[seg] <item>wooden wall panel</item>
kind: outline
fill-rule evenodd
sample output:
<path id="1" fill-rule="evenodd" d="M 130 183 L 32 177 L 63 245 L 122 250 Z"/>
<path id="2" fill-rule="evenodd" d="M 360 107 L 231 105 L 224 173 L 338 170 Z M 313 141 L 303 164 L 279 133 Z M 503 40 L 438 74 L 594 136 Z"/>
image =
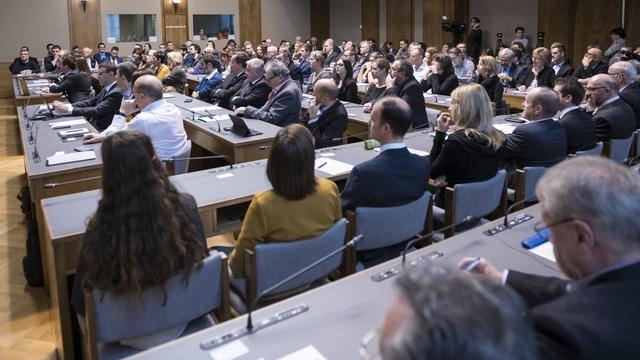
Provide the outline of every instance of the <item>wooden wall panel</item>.
<path id="1" fill-rule="evenodd" d="M 626 44 L 634 48 L 640 45 L 640 0 L 626 0 L 625 19 L 624 28 L 627 34 L 627 39 Z"/>
<path id="2" fill-rule="evenodd" d="M 12 75 L 9 69 L 11 62 L 0 62 L 0 99 L 14 99 L 15 95 L 13 86 Z M 1 116 L 6 114 L 0 113 Z M 15 113 L 15 107 L 13 111 Z"/>
<path id="3" fill-rule="evenodd" d="M 171 41 L 177 44 L 183 44 L 189 37 L 189 29 L 188 0 L 183 0 L 175 7 L 171 0 L 162 0 L 162 28 L 163 36 L 162 41 L 165 43 Z"/>
<path id="4" fill-rule="evenodd" d="M 577 0 L 538 0 L 538 32 L 545 32 L 545 45 L 548 49 L 553 42 L 561 42 L 567 49 L 567 57 L 572 60 L 572 64 L 576 65 L 581 58 L 582 53 L 578 53 L 577 57 L 573 55 L 574 38 L 573 40 L 575 21 L 575 12 Z"/>
<path id="5" fill-rule="evenodd" d="M 394 0 L 392 1 L 387 1 L 387 40 L 392 41 L 397 45 L 401 39 L 413 39 L 413 0 Z"/>
<path id="6" fill-rule="evenodd" d="M 611 45 L 610 30 L 620 25 L 622 10 L 622 0 L 616 0 L 605 1 L 597 0 L 578 0 L 575 15 L 575 32 L 573 50 L 574 64 L 581 60 L 587 46 L 591 44 L 596 44 L 601 46 L 604 51 Z"/>
<path id="7" fill-rule="evenodd" d="M 86 4 L 86 11 L 84 11 L 80 0 L 67 0 L 69 19 L 70 46 L 78 45 L 81 48 L 86 46 L 91 48 L 96 49 L 98 43 L 102 41 L 101 10 L 100 0 L 89 0 Z"/>
<path id="8" fill-rule="evenodd" d="M 379 25 L 380 11 L 380 0 L 361 0 L 361 12 L 362 20 L 361 18 L 362 30 L 362 39 L 366 39 L 371 38 L 376 39 L 379 43 L 383 43 L 383 41 L 380 37 Z M 397 43 L 393 44 L 397 47 Z"/>
<path id="9" fill-rule="evenodd" d="M 325 0 L 311 0 L 310 15 L 310 36 L 313 37 L 313 36 L 317 37 L 320 43 L 325 39 L 330 37 L 330 16 L 329 1 Z"/>
<path id="10" fill-rule="evenodd" d="M 240 31 L 241 41 L 247 40 L 251 41 L 254 46 L 259 45 L 262 39 L 261 6 L 261 0 L 239 0 L 239 12 L 240 16 L 239 20 L 240 24 Z"/>

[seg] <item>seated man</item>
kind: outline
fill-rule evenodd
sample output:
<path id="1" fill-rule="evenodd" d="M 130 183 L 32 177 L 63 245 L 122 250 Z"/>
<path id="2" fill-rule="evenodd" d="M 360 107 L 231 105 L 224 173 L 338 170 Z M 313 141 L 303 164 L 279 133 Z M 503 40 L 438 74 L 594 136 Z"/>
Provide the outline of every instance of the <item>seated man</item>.
<path id="1" fill-rule="evenodd" d="M 409 60 L 404 59 L 394 60 L 391 66 L 391 76 L 393 80 L 393 86 L 384 91 L 383 96 L 396 96 L 401 98 L 410 106 L 411 122 L 411 126 L 414 128 L 424 127 L 427 123 L 427 119 L 422 87 L 413 75 L 413 67 Z"/>
<path id="2" fill-rule="evenodd" d="M 303 76 L 302 71 L 299 66 L 292 61 L 291 56 L 287 50 L 282 50 L 276 57 L 276 59 L 283 62 L 288 68 L 290 77 L 294 81 L 299 85 L 300 89 L 302 89 L 303 83 Z"/>
<path id="3" fill-rule="evenodd" d="M 504 48 L 499 51 L 497 59 L 499 61 L 501 68 L 501 72 L 497 75 L 505 87 L 514 87 L 517 79 L 524 68 L 519 66 L 515 61 L 515 56 L 514 51 L 508 48 Z"/>
<path id="4" fill-rule="evenodd" d="M 123 126 L 122 130 L 136 130 L 147 134 L 150 138 L 159 159 L 163 161 L 185 152 L 188 147 L 188 140 L 184 128 L 181 111 L 174 105 L 167 102 L 163 98 L 163 92 L 162 83 L 154 75 L 143 75 L 134 82 L 133 86 L 134 100 L 123 100 L 120 111 L 123 115 L 116 115 L 113 121 L 124 124 L 124 117 L 135 112 L 140 111 L 132 121 Z M 85 134 L 84 143 L 97 143 L 102 141 L 113 132 L 108 130 L 102 133 L 95 133 Z"/>
<path id="5" fill-rule="evenodd" d="M 596 46 L 590 46 L 584 55 L 581 63 L 575 70 L 572 76 L 576 77 L 580 82 L 581 84 L 586 85 L 588 80 L 593 76 L 599 74 L 607 74 L 608 65 L 604 60 L 604 55 L 601 49 Z"/>
<path id="6" fill-rule="evenodd" d="M 55 70 L 57 66 L 53 62 L 56 57 L 56 56 L 61 49 L 60 45 L 52 45 L 50 50 L 47 55 L 43 60 L 45 72 L 51 72 Z"/>
<path id="7" fill-rule="evenodd" d="M 618 93 L 621 99 L 634 110 L 636 121 L 635 129 L 640 128 L 640 82 L 636 80 L 638 72 L 635 66 L 630 61 L 618 61 L 610 66 L 608 72 L 615 82 L 618 87 Z"/>
<path id="8" fill-rule="evenodd" d="M 554 89 L 559 96 L 559 122 L 565 130 L 567 141 L 567 150 L 568 154 L 574 154 L 578 151 L 582 151 L 591 149 L 595 147 L 597 142 L 595 125 L 591 117 L 582 109 L 579 106 L 585 94 L 584 88 L 574 77 L 564 77 L 556 80 Z"/>
<path id="9" fill-rule="evenodd" d="M 231 98 L 231 105 L 236 108 L 251 106 L 257 108 L 262 107 L 267 101 L 271 89 L 266 80 L 265 75 L 264 62 L 257 58 L 247 60 L 246 73 L 247 77 L 239 91 Z"/>
<path id="10" fill-rule="evenodd" d="M 102 90 L 95 98 L 85 100 L 81 102 L 69 104 L 65 104 L 59 101 L 54 101 L 53 106 L 56 110 L 62 113 L 70 113 L 74 115 L 84 116 L 88 118 L 94 127 L 99 131 L 103 131 L 111 124 L 113 117 L 118 111 L 120 107 L 123 95 L 123 91 L 116 83 L 116 78 L 117 66 L 109 62 L 104 62 L 99 65 L 98 74 L 99 79 Z"/>
<path id="11" fill-rule="evenodd" d="M 617 87 L 615 82 L 609 74 L 598 74 L 590 78 L 586 87 L 586 95 L 590 106 L 594 108 L 592 115 L 595 124 L 597 137 L 599 141 L 607 141 L 613 139 L 626 139 L 630 137 L 636 127 L 636 118 L 632 108 L 623 101 L 618 95 Z"/>
<path id="12" fill-rule="evenodd" d="M 523 103 L 523 117 L 530 121 L 515 128 L 512 134 L 508 135 L 505 144 L 505 157 L 507 161 L 507 169 L 512 170 L 529 166 L 538 166 L 549 167 L 565 159 L 567 155 L 567 141 L 566 134 L 562 126 L 551 118 L 557 113 L 559 105 L 559 97 L 552 89 L 545 87 L 538 87 L 528 92 Z"/>
<path id="13" fill-rule="evenodd" d="M 100 42 L 98 45 L 98 52 L 94 55 L 94 59 L 97 64 L 100 64 L 105 61 L 108 61 L 110 55 L 106 50 L 106 46 L 104 43 Z"/>
<path id="14" fill-rule="evenodd" d="M 324 62 L 324 68 L 332 67 L 332 64 L 339 60 L 341 56 L 341 52 L 340 48 L 335 45 L 333 39 L 329 38 L 325 40 L 323 46 L 323 50 L 326 55 Z"/>
<path id="15" fill-rule="evenodd" d="M 548 170 L 538 183 L 536 192 L 541 205 L 542 220 L 550 232 L 549 236 L 558 266 L 570 280 L 531 275 L 509 270 L 505 274 L 483 259 L 474 270 L 514 289 L 522 296 L 531 308 L 531 318 L 535 330 L 540 359 L 637 359 L 637 337 L 635 330 L 640 316 L 637 300 L 640 295 L 640 224 L 637 219 L 640 209 L 640 180 L 630 169 L 602 157 L 589 157 L 568 160 Z M 465 266 L 471 259 L 464 259 L 460 265 Z"/>
<path id="16" fill-rule="evenodd" d="M 272 90 L 269 95 L 269 99 L 266 104 L 259 108 L 251 106 L 236 108 L 236 115 L 243 115 L 247 118 L 263 120 L 272 124 L 283 127 L 290 124 L 299 122 L 302 96 L 301 91 L 298 86 L 289 76 L 288 68 L 281 61 L 275 60 L 271 60 L 265 65 L 266 79 Z"/>
<path id="17" fill-rule="evenodd" d="M 566 58 L 566 50 L 565 46 L 559 43 L 552 44 L 551 50 L 552 62 L 551 66 L 555 72 L 556 78 L 560 78 L 564 77 L 569 76 L 574 72 L 573 67 L 569 63 Z"/>
<path id="18" fill-rule="evenodd" d="M 230 101 L 231 97 L 239 91 L 247 77 L 245 70 L 247 62 L 249 59 L 247 54 L 243 52 L 238 52 L 232 56 L 229 65 L 230 72 L 219 87 L 212 92 L 212 97 L 215 103 L 220 106 L 231 110 Z"/>
<path id="19" fill-rule="evenodd" d="M 452 61 L 453 67 L 460 84 L 467 84 L 473 82 L 475 79 L 475 68 L 474 63 L 470 60 L 464 58 L 460 49 L 454 47 L 449 50 L 449 55 Z"/>
<path id="20" fill-rule="evenodd" d="M 322 148 L 336 145 L 340 145 L 342 136 L 347 127 L 348 117 L 347 112 L 343 104 L 339 101 L 337 101 L 338 89 L 334 81 L 329 79 L 323 79 L 316 82 L 314 88 L 315 104 L 309 108 L 309 114 L 310 118 L 307 125 L 315 139 L 315 148 Z"/>
<path id="21" fill-rule="evenodd" d="M 110 62 L 117 66 L 117 65 L 121 64 L 124 60 L 120 57 L 119 56 L 119 47 L 117 46 L 112 46 L 110 52 L 109 62 Z"/>
<path id="22" fill-rule="evenodd" d="M 411 360 L 434 359 L 444 360 L 463 359 L 488 360 L 502 359 L 521 360 L 536 360 L 536 343 L 533 330 L 526 317 L 526 306 L 520 297 L 513 291 L 489 280 L 462 272 L 431 265 L 427 263 L 410 269 L 402 274 L 396 284 L 400 291 L 387 311 L 384 323 L 380 331 L 379 344 L 366 344 L 366 349 L 379 345 L 382 360 Z"/>
<path id="23" fill-rule="evenodd" d="M 205 74 L 207 74 L 200 82 L 191 95 L 194 98 L 209 102 L 211 102 L 211 93 L 215 87 L 222 83 L 222 77 L 220 73 L 221 65 L 218 59 L 209 54 L 201 56 L 200 63 L 202 64 Z"/>
<path id="24" fill-rule="evenodd" d="M 43 88 L 43 93 L 64 93 L 70 103 L 75 103 L 83 101 L 89 98 L 91 91 L 91 81 L 87 75 L 80 73 L 77 67 L 75 58 L 70 55 L 64 55 L 59 66 L 61 71 L 64 75 L 59 84 L 53 84 L 48 87 Z"/>
<path id="25" fill-rule="evenodd" d="M 19 53 L 19 57 L 15 58 L 13 62 L 9 67 L 11 73 L 15 75 L 19 74 L 28 75 L 32 73 L 40 73 L 41 69 L 39 64 L 37 58 L 29 56 L 29 49 L 26 47 L 22 47 Z"/>

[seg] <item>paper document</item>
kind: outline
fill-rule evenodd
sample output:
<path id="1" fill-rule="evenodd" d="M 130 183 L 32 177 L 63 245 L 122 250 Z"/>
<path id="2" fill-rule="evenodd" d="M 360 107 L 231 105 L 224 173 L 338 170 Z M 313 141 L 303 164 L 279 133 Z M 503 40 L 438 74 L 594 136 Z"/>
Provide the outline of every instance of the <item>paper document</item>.
<path id="1" fill-rule="evenodd" d="M 415 149 L 409 148 L 408 147 L 408 151 L 413 154 L 420 156 L 425 157 L 429 155 L 429 152 L 427 152 Z"/>
<path id="2" fill-rule="evenodd" d="M 214 105 L 209 106 L 197 107 L 196 107 L 188 109 L 190 110 L 190 111 L 198 113 L 199 112 L 209 111 L 213 111 L 222 109 L 221 107 Z"/>
<path id="3" fill-rule="evenodd" d="M 351 171 L 353 167 L 352 165 L 339 161 L 330 158 L 326 158 L 315 159 L 315 169 L 326 173 L 332 175 L 336 175 L 346 173 Z"/>
<path id="4" fill-rule="evenodd" d="M 512 133 L 516 127 L 515 125 L 507 124 L 494 124 L 493 127 L 507 135 Z"/>
<path id="5" fill-rule="evenodd" d="M 530 250 L 533 253 L 544 258 L 553 262 L 557 262 L 556 261 L 553 249 L 553 244 L 549 241 L 546 242 Z"/>
<path id="6" fill-rule="evenodd" d="M 198 117 L 198 120 L 209 123 L 210 122 L 215 122 L 227 120 L 231 120 L 228 114 L 219 114 L 221 115 L 207 116 L 202 116 Z"/>
<path id="7" fill-rule="evenodd" d="M 239 340 L 237 340 L 221 346 L 209 352 L 210 356 L 215 360 L 233 360 L 246 354 L 250 351 L 243 342 Z"/>
<path id="8" fill-rule="evenodd" d="M 81 125 L 87 123 L 87 121 L 83 118 L 79 118 L 75 119 L 62 121 L 53 122 L 49 123 L 50 128 L 53 130 L 70 127 L 76 125 Z"/>
<path id="9" fill-rule="evenodd" d="M 284 356 L 277 360 L 327 360 L 313 345 L 309 345 L 299 350 Z"/>
<path id="10" fill-rule="evenodd" d="M 95 151 L 91 150 L 92 151 L 81 152 L 65 153 L 47 157 L 46 162 L 47 160 L 47 166 L 51 166 L 75 162 L 88 160 L 92 160 L 96 159 Z"/>
<path id="11" fill-rule="evenodd" d="M 176 95 L 173 93 L 163 93 L 163 98 L 174 98 Z"/>

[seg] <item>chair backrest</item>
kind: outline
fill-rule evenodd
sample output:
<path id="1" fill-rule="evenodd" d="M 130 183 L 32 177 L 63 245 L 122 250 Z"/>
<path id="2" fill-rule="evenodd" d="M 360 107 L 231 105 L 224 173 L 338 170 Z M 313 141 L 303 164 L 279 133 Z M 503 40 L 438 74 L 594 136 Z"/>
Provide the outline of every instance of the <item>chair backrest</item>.
<path id="1" fill-rule="evenodd" d="M 630 138 L 624 139 L 610 139 L 610 158 L 615 161 L 621 163 L 629 156 L 631 147 L 633 140 L 633 136 L 628 137 Z"/>
<path id="2" fill-rule="evenodd" d="M 404 205 L 392 207 L 377 208 L 371 207 L 360 207 L 355 209 L 355 234 L 360 234 L 364 235 L 363 239 L 358 243 L 356 248 L 358 251 L 376 249 L 385 247 L 399 243 L 423 232 L 431 195 L 427 190 L 419 199 Z M 401 226 L 392 226 L 392 224 L 401 224 Z"/>
<path id="3" fill-rule="evenodd" d="M 335 223 L 321 235 L 312 239 L 289 242 L 281 242 L 256 245 L 254 250 L 255 264 L 255 297 L 265 290 L 324 256 L 344 245 L 347 226 L 347 220 L 343 218 Z M 324 277 L 341 265 L 343 253 L 339 253 L 329 259 L 277 289 L 274 293 L 280 293 L 306 285 Z M 247 277 L 247 290 L 254 286 L 251 282 L 251 277 Z M 247 300 L 252 301 L 254 296 L 246 296 Z"/>
<path id="4" fill-rule="evenodd" d="M 226 256 L 222 253 L 213 251 L 208 257 L 204 259 L 201 267 L 190 272 L 186 282 L 183 271 L 172 277 L 165 283 L 164 288 L 155 287 L 144 290 L 140 296 L 133 294 L 114 294 L 94 289 L 85 291 L 87 327 L 88 337 L 99 343 L 107 343 L 125 339 L 138 337 L 179 326 L 206 314 L 219 307 L 226 301 L 228 307 L 228 300 L 223 300 L 223 296 L 228 296 L 228 277 Z"/>
<path id="5" fill-rule="evenodd" d="M 598 156 L 602 154 L 603 145 L 602 141 L 598 142 L 594 148 L 587 150 L 582 151 L 578 151 L 574 154 L 577 156 Z"/>
<path id="6" fill-rule="evenodd" d="M 517 174 L 515 194 L 514 202 L 517 202 L 533 196 L 535 195 L 535 190 L 537 183 L 547 170 L 549 168 L 543 167 L 524 167 L 523 169 L 517 170 Z"/>
<path id="7" fill-rule="evenodd" d="M 506 171 L 501 169 L 495 176 L 490 179 L 483 181 L 470 183 L 458 184 L 453 187 L 454 191 L 454 210 L 454 215 L 451 224 L 458 223 L 468 216 L 476 218 L 482 218 L 496 210 L 500 204 L 501 200 L 504 199 Z"/>
<path id="8" fill-rule="evenodd" d="M 442 112 L 439 110 L 438 110 L 430 108 L 427 107 L 426 110 L 427 117 L 428 123 L 429 123 L 435 127 L 437 123 L 437 119 L 438 115 Z"/>
<path id="9" fill-rule="evenodd" d="M 177 175 L 187 173 L 188 171 L 189 160 L 188 159 L 190 156 L 192 145 L 191 140 L 187 140 L 187 146 L 185 150 L 181 153 L 175 156 L 176 159 L 186 159 L 184 160 L 174 160 L 174 174 Z"/>
<path id="10" fill-rule="evenodd" d="M 640 143 L 639 138 L 640 134 L 640 130 L 635 130 L 633 134 L 632 147 L 631 157 L 634 158 L 638 157 L 640 154 Z"/>

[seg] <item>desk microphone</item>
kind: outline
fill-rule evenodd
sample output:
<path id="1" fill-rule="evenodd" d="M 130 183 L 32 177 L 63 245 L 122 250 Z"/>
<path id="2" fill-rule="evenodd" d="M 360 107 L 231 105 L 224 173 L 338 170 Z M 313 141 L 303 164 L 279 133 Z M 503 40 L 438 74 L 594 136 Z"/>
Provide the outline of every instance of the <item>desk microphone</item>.
<path id="1" fill-rule="evenodd" d="M 183 157 L 179 158 L 174 156 L 166 160 L 161 160 L 162 162 L 166 164 L 168 163 L 172 163 L 176 161 L 183 161 L 198 160 L 219 159 L 223 159 L 227 161 L 230 165 L 229 169 L 233 169 L 233 162 L 231 158 L 229 156 L 225 155 L 214 155 L 210 156 L 190 157 Z"/>
<path id="2" fill-rule="evenodd" d="M 55 118 L 55 116 L 52 109 L 51 109 L 50 105 L 46 100 L 41 91 L 39 94 L 44 104 L 46 104 L 46 107 L 48 111 L 48 116 L 46 117 L 53 118 L 51 119 Z"/>
<path id="3" fill-rule="evenodd" d="M 35 124 L 35 135 L 32 136 L 30 133 L 30 135 L 34 148 L 33 153 L 32 151 L 32 156 L 34 163 L 39 163 L 41 160 L 38 148 L 37 140 L 39 127 L 39 124 Z M 32 131 L 31 129 L 30 132 Z"/>
<path id="4" fill-rule="evenodd" d="M 513 210 L 515 208 L 518 206 L 528 202 L 533 202 L 531 201 L 537 200 L 537 195 L 533 194 L 535 195 L 533 195 L 515 203 L 508 207 L 505 213 L 503 225 L 509 229 L 508 216 Z"/>
<path id="5" fill-rule="evenodd" d="M 463 218 L 460 222 L 443 227 L 433 231 L 425 235 L 416 238 L 408 242 L 405 246 L 402 257 L 402 266 L 404 267 L 406 260 L 406 256 L 408 252 L 409 248 L 419 241 L 424 240 L 429 238 L 434 234 L 443 232 L 456 227 L 463 224 L 470 222 L 476 219 L 476 218 L 472 216 L 468 216 Z"/>
<path id="6" fill-rule="evenodd" d="M 220 133 L 221 133 L 221 128 L 219 119 L 216 118 L 216 116 L 207 110 L 205 109 L 204 111 L 208 114 L 210 118 L 216 121 L 218 129 L 217 132 Z"/>
<path id="7" fill-rule="evenodd" d="M 507 208 L 504 217 L 503 223 L 495 226 L 494 227 L 483 232 L 486 236 L 492 236 L 498 233 L 508 229 L 515 225 L 516 225 L 533 218 L 533 216 L 527 214 L 523 214 L 519 215 L 516 219 L 509 221 L 508 216 L 515 208 L 525 203 L 537 200 L 537 196 L 535 194 L 520 201 L 516 202 Z"/>

